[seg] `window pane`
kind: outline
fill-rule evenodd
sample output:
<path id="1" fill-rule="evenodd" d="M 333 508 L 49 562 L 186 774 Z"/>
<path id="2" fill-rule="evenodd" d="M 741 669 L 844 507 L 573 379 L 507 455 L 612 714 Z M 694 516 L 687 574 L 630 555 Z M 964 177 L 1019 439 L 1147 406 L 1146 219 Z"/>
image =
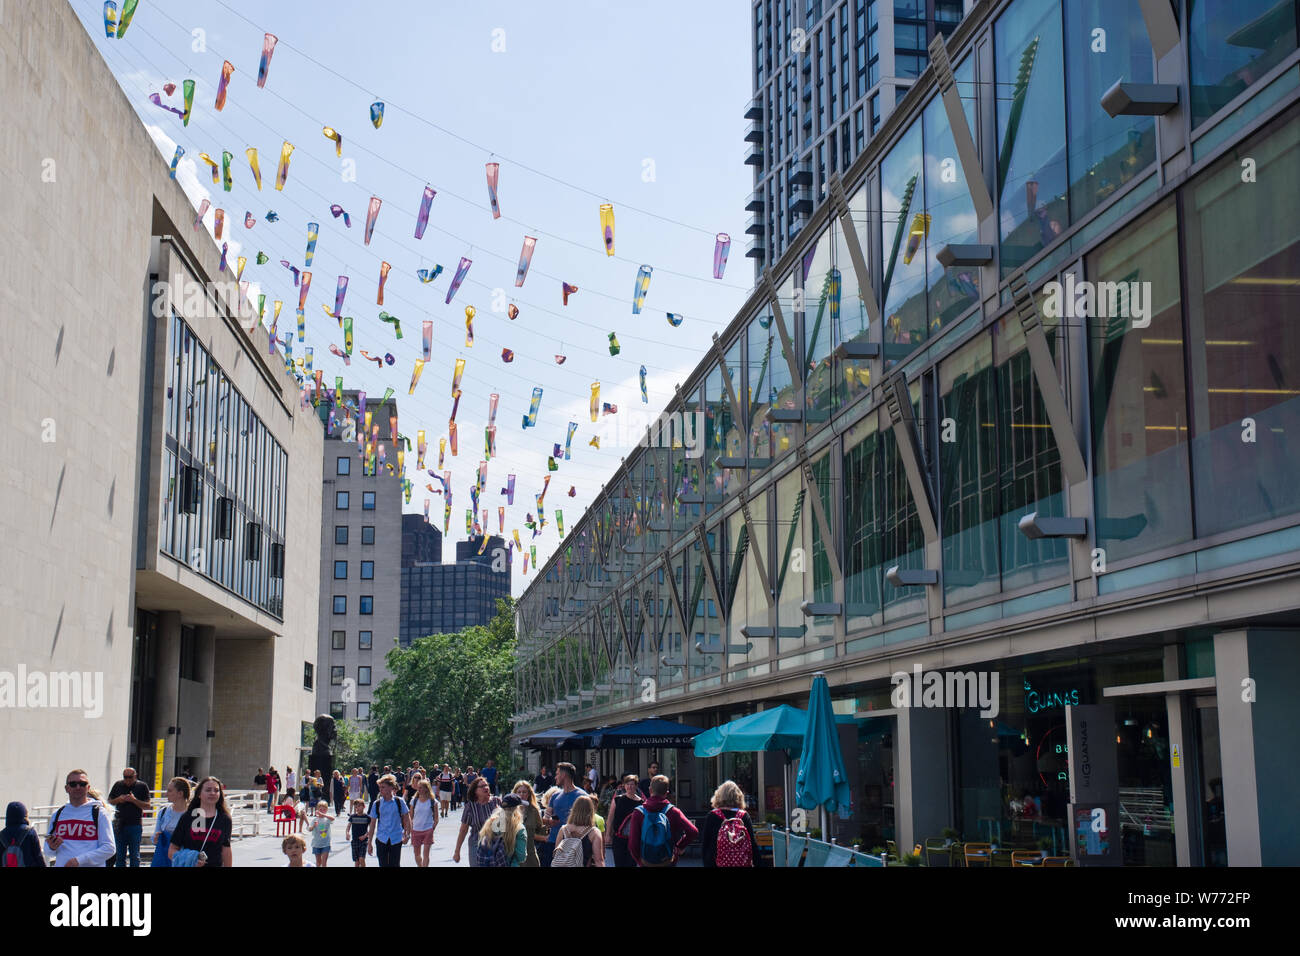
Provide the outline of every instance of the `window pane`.
<path id="1" fill-rule="evenodd" d="M 362 531 L 362 545 L 373 545 L 375 542 L 375 528 L 372 526 L 363 526 Z"/>
<path id="2" fill-rule="evenodd" d="M 346 632 L 341 630 L 336 630 L 332 632 L 332 649 L 338 650 L 346 648 Z"/>
<path id="3" fill-rule="evenodd" d="M 833 226 L 834 246 L 834 267 L 839 273 L 841 290 L 840 297 L 839 323 L 833 332 L 835 347 L 844 342 L 866 342 L 869 338 L 869 319 L 845 236 L 838 222 Z M 871 384 L 869 360 L 836 360 L 835 391 L 836 406 L 841 407 L 867 391 Z M 867 190 L 862 188 L 848 199 L 851 218 L 857 223 L 867 223 Z M 854 227 L 864 258 L 868 258 L 868 237 L 864 229 Z"/>
<path id="4" fill-rule="evenodd" d="M 349 493 L 346 491 L 338 491 L 336 494 L 336 510 L 346 510 L 349 506 Z"/>
<path id="5" fill-rule="evenodd" d="M 361 579 L 366 580 L 374 579 L 374 561 L 361 561 Z"/>
<path id="6" fill-rule="evenodd" d="M 1284 58 L 1297 45 L 1295 0 L 1190 0 L 1190 34 L 1189 53 L 1193 128 L 1210 117 Z"/>
<path id="7" fill-rule="evenodd" d="M 369 615 L 373 613 L 373 596 L 362 596 L 360 599 L 360 613 L 363 615 Z"/>
<path id="8" fill-rule="evenodd" d="M 995 24 L 996 67 L 999 159 L 997 187 L 1001 216 L 1001 275 L 1005 278 L 1053 241 L 1068 224 L 1063 75 L 1059 66 L 1062 55 L 1061 8 L 1056 0 L 1021 0 L 1006 11 Z"/>
<path id="9" fill-rule="evenodd" d="M 347 600 L 346 596 L 333 596 L 333 614 L 346 614 L 347 608 Z"/>
<path id="10" fill-rule="evenodd" d="M 1120 235 L 1088 259 L 1088 275 L 1094 282 L 1123 283 L 1123 290 L 1102 288 L 1088 326 L 1092 357 L 1097 542 L 1110 561 L 1188 540 L 1192 536 L 1186 444 L 1188 438 L 1176 225 L 1173 203 L 1167 203 Z M 1139 307 L 1150 315 L 1150 327 L 1134 329 L 1131 317 L 1100 314 L 1137 311 Z"/>
<path id="11" fill-rule="evenodd" d="M 337 720 L 345 719 L 346 707 L 346 703 L 336 702 L 330 702 L 330 715 Z"/>
<path id="12" fill-rule="evenodd" d="M 348 544 L 349 536 L 349 531 L 348 526 L 335 526 L 335 541 L 336 545 L 344 545 Z"/>
<path id="13" fill-rule="evenodd" d="M 336 474 L 341 475 L 350 475 L 350 457 L 344 456 L 337 457 Z"/>
<path id="14" fill-rule="evenodd" d="M 375 492 L 371 491 L 363 491 L 363 510 L 374 510 L 375 506 Z"/>
<path id="15" fill-rule="evenodd" d="M 1144 20 L 1127 0 L 1070 0 L 1066 5 L 1066 56 L 1068 73 L 1070 212 L 1073 221 L 1078 221 L 1155 160 L 1154 117 L 1108 115 L 1100 105 L 1103 94 L 1119 79 L 1137 83 L 1153 83 L 1153 55 Z M 1092 37 L 1095 29 L 1105 30 L 1105 51 L 1096 50 L 1099 40 Z"/>
<path id="16" fill-rule="evenodd" d="M 359 632 L 359 637 L 358 646 L 362 649 L 369 649 L 372 645 L 372 631 L 365 630 Z"/>
<path id="17" fill-rule="evenodd" d="M 367 666 L 360 666 L 358 669 L 358 686 L 368 686 L 371 682 L 371 667 Z"/>
<path id="18" fill-rule="evenodd" d="M 1209 535 L 1300 511 L 1300 369 L 1300 226 L 1300 194 L 1293 185 L 1300 181 L 1300 120 L 1293 119 L 1229 155 L 1220 166 L 1197 179 L 1185 203 L 1189 279 L 1190 359 L 1196 385 L 1193 404 L 1197 417 L 1193 446 L 1198 534 Z M 1241 160 L 1248 156 L 1255 160 L 1260 182 L 1288 183 L 1288 188 L 1262 190 L 1241 184 Z"/>
<path id="19" fill-rule="evenodd" d="M 347 561 L 343 560 L 336 560 L 334 563 L 334 579 L 339 580 L 347 578 Z"/>
<path id="20" fill-rule="evenodd" d="M 846 491 L 844 507 L 845 539 L 844 571 L 847 627 L 875 626 L 881 624 L 881 586 L 882 582 L 880 521 L 882 513 L 880 502 L 882 491 L 880 440 L 878 432 L 878 413 L 871 412 L 845 436 L 844 479 Z"/>
<path id="21" fill-rule="evenodd" d="M 882 528 L 882 565 L 884 569 L 896 565 L 904 569 L 921 569 L 925 567 L 924 536 L 893 429 L 881 431 L 882 446 L 883 508 Z M 883 592 L 886 621 L 926 610 L 926 592 L 923 586 L 896 587 L 886 582 Z M 910 386 L 914 414 L 918 421 L 923 420 L 920 408 L 920 384 L 918 380 Z"/>
<path id="22" fill-rule="evenodd" d="M 915 121 L 881 163 L 881 203 L 882 211 L 880 244 L 884 263 L 882 293 L 885 302 L 884 355 L 887 369 L 925 340 L 927 324 L 924 233 L 926 225 L 922 160 L 922 124 Z"/>
<path id="23" fill-rule="evenodd" d="M 979 267 L 945 267 L 937 260 L 937 253 L 947 244 L 978 243 L 978 223 L 968 187 L 957 156 L 955 141 L 941 97 L 936 96 L 925 108 L 922 120 L 925 144 L 925 198 L 927 218 L 922 227 L 927 231 L 926 277 L 931 328 L 936 330 L 953 321 L 979 301 Z M 958 80 L 957 91 L 969 90 L 973 105 L 973 56 L 954 72 Z"/>
<path id="24" fill-rule="evenodd" d="M 343 666 L 331 666 L 331 685 L 340 685 L 344 679 L 345 669 Z"/>
<path id="25" fill-rule="evenodd" d="M 819 235 L 815 244 L 803 257 L 804 351 L 806 383 L 806 407 L 809 412 L 828 412 L 831 404 L 831 368 L 832 333 L 840 318 L 842 283 L 839 271 L 832 266 L 831 255 L 832 238 L 829 227 Z M 810 424 L 826 417 L 812 414 L 807 416 Z"/>
<path id="26" fill-rule="evenodd" d="M 991 336 L 981 335 L 947 359 L 939 367 L 941 429 L 939 494 L 943 533 L 943 576 L 945 600 L 951 604 L 999 592 L 999 543 L 995 380 L 992 370 Z"/>
<path id="27" fill-rule="evenodd" d="M 357 720 L 368 720 L 370 717 L 371 703 L 364 701 L 358 701 L 356 705 L 357 707 Z"/>

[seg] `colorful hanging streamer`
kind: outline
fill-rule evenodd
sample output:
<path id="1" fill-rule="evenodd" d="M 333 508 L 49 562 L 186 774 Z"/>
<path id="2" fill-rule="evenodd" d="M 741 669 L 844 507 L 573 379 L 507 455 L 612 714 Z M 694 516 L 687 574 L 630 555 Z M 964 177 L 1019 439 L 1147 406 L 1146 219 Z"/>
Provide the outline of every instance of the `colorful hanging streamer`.
<path id="1" fill-rule="evenodd" d="M 231 164 L 234 156 L 228 151 L 223 151 L 222 158 L 222 179 L 223 191 L 230 192 L 232 188 L 233 181 Z"/>
<path id="2" fill-rule="evenodd" d="M 321 305 L 327 316 L 335 318 L 341 322 L 343 317 L 342 314 L 342 307 L 347 290 L 349 281 L 349 277 L 340 275 L 337 282 L 334 310 L 331 312 L 327 306 Z"/>
<path id="3" fill-rule="evenodd" d="M 564 535 L 564 522 L 562 510 L 558 509 L 555 512 L 555 518 L 559 537 L 562 539 Z"/>
<path id="4" fill-rule="evenodd" d="M 244 225 L 247 230 L 253 228 L 256 223 L 256 219 L 252 216 L 251 211 L 247 211 L 244 220 Z M 264 260 L 257 264 L 264 264 L 265 259 L 264 254 L 259 251 L 258 255 Z"/>
<path id="5" fill-rule="evenodd" d="M 269 260 L 265 253 L 259 250 L 255 260 L 258 265 L 262 265 L 266 264 Z"/>
<path id="6" fill-rule="evenodd" d="M 412 378 L 408 394 L 413 394 L 421 375 L 425 364 L 423 360 L 417 358 L 414 365 Z"/>
<path id="7" fill-rule="evenodd" d="M 599 415 L 599 406 L 600 382 L 593 382 L 591 386 L 590 405 L 589 404 L 590 419 L 593 423 L 597 422 Z"/>
<path id="8" fill-rule="evenodd" d="M 195 81 L 192 79 L 187 79 L 182 82 L 183 98 L 185 106 L 185 110 L 182 120 L 184 126 L 187 126 L 192 114 L 192 110 L 195 88 Z"/>
<path id="9" fill-rule="evenodd" d="M 277 174 L 276 189 L 281 192 L 287 180 L 290 158 L 295 147 L 286 140 L 283 143 Z M 268 212 L 267 219 L 270 221 L 275 221 L 272 217 L 272 213 Z"/>
<path id="10" fill-rule="evenodd" d="M 377 304 L 381 306 L 384 304 L 384 288 L 391 267 L 389 263 L 385 261 L 381 261 L 380 276 L 378 287 Z"/>
<path id="11" fill-rule="evenodd" d="M 673 327 L 679 327 L 682 323 L 684 316 L 670 312 L 666 314 L 668 323 Z"/>
<path id="12" fill-rule="evenodd" d="M 193 225 L 193 229 L 196 230 L 200 227 L 203 218 L 210 206 L 210 202 L 208 199 L 204 198 L 201 202 L 195 219 Z"/>
<path id="13" fill-rule="evenodd" d="M 451 392 L 453 397 L 458 397 L 460 393 L 460 386 L 463 374 L 466 364 L 466 360 L 462 358 L 456 358 L 454 365 L 454 369 Z"/>
<path id="14" fill-rule="evenodd" d="M 491 209 L 494 219 L 499 219 L 501 215 L 498 200 L 498 184 L 500 163 L 490 162 L 486 164 L 487 185 Z"/>
<path id="15" fill-rule="evenodd" d="M 224 226 L 225 213 L 223 208 L 219 208 L 214 211 L 214 238 L 221 239 Z"/>
<path id="16" fill-rule="evenodd" d="M 533 388 L 530 410 L 523 418 L 523 428 L 535 427 L 543 390 L 540 386 Z"/>
<path id="17" fill-rule="evenodd" d="M 600 211 L 601 228 L 604 245 L 607 256 L 614 256 L 615 252 L 614 241 L 614 213 L 612 204 L 601 204 Z"/>
<path id="18" fill-rule="evenodd" d="M 514 359 L 514 351 L 508 348 L 503 348 L 501 357 L 504 363 L 511 363 Z"/>
<path id="19" fill-rule="evenodd" d="M 465 311 L 466 321 L 466 347 L 472 347 L 474 342 L 473 321 L 476 314 L 475 308 L 471 305 L 466 307 Z"/>
<path id="20" fill-rule="evenodd" d="M 378 318 L 383 322 L 393 325 L 396 339 L 402 339 L 402 332 L 400 322 L 398 318 L 386 312 L 380 312 Z"/>
<path id="21" fill-rule="evenodd" d="M 300 297 L 297 312 L 303 314 L 305 307 L 305 302 L 311 282 L 312 273 L 304 270 L 301 274 L 300 289 Z"/>
<path id="22" fill-rule="evenodd" d="M 221 255 L 219 265 L 219 271 L 223 272 L 227 271 L 227 263 L 228 243 L 223 242 Z"/>
<path id="23" fill-rule="evenodd" d="M 372 195 L 369 201 L 364 236 L 364 244 L 369 246 L 382 202 L 378 197 Z"/>
<path id="24" fill-rule="evenodd" d="M 555 361 L 557 365 L 563 365 L 566 360 L 567 360 L 567 356 L 562 354 L 555 354 Z"/>
<path id="25" fill-rule="evenodd" d="M 106 38 L 114 38 L 116 34 L 117 12 L 117 4 L 111 0 L 106 0 L 103 7 L 103 15 L 106 34 Z"/>
<path id="26" fill-rule="evenodd" d="M 227 59 L 223 64 L 217 90 L 215 109 L 222 112 L 226 101 L 227 89 L 230 78 L 234 71 L 234 66 Z"/>
<path id="27" fill-rule="evenodd" d="M 343 324 L 345 347 L 346 354 L 350 359 L 353 349 L 353 317 L 344 317 Z"/>
<path id="28" fill-rule="evenodd" d="M 618 355 L 621 349 L 614 332 L 608 334 L 609 344 L 609 352 L 611 356 Z"/>
<path id="29" fill-rule="evenodd" d="M 448 438 L 453 458 L 458 456 L 458 424 L 453 420 L 448 423 Z"/>
<path id="30" fill-rule="evenodd" d="M 515 287 L 523 287 L 536 244 L 536 237 L 525 236 L 519 260 L 515 282 Z"/>
<path id="31" fill-rule="evenodd" d="M 336 146 L 336 157 L 341 157 L 342 151 L 342 136 L 333 127 L 327 126 L 323 126 L 322 131 L 323 135 L 334 142 Z"/>
<path id="32" fill-rule="evenodd" d="M 264 34 L 264 41 L 259 66 L 257 86 L 264 89 L 273 52 L 278 41 L 276 36 L 268 32 Z"/>
<path id="33" fill-rule="evenodd" d="M 459 289 L 467 274 L 472 263 L 469 258 L 461 257 L 457 270 L 448 290 L 444 303 L 448 305 Z"/>
<path id="34" fill-rule="evenodd" d="M 370 117 L 374 128 L 379 129 L 382 124 L 384 113 L 384 103 L 381 101 L 376 101 L 370 105 Z"/>
<path id="35" fill-rule="evenodd" d="M 713 266 L 713 274 L 715 279 L 722 279 L 726 268 L 731 240 L 727 233 L 720 233 L 716 235 Z"/>
<path id="36" fill-rule="evenodd" d="M 237 259 L 236 282 L 240 281 L 247 261 L 246 257 L 240 256 Z"/>
<path id="37" fill-rule="evenodd" d="M 421 269 L 417 270 L 417 277 L 421 283 L 426 284 L 432 283 L 444 269 L 441 265 L 435 265 L 434 269 Z"/>
<path id="38" fill-rule="evenodd" d="M 116 36 L 117 40 L 123 38 L 131 22 L 138 4 L 138 0 L 125 0 L 117 27 Z"/>
<path id="39" fill-rule="evenodd" d="M 178 145 L 175 150 L 170 166 L 169 178 L 175 179 L 179 161 L 185 153 L 184 148 Z"/>
<path id="40" fill-rule="evenodd" d="M 433 327 L 433 322 L 425 319 L 422 323 L 422 338 L 423 360 L 430 361 L 432 357 Z"/>
<path id="41" fill-rule="evenodd" d="M 265 217 L 267 221 L 272 223 L 277 222 L 279 218 L 277 213 L 273 210 L 268 210 Z"/>
<path id="42" fill-rule="evenodd" d="M 639 314 L 644 303 L 651 279 L 652 268 L 648 265 L 640 265 L 635 282 L 632 309 L 633 314 Z"/>
<path id="43" fill-rule="evenodd" d="M 577 292 L 579 288 L 575 285 L 572 285 L 566 282 L 562 282 L 562 302 L 564 306 L 567 306 L 570 295 Z"/>
<path id="44" fill-rule="evenodd" d="M 567 434 L 565 443 L 563 456 L 566 461 L 571 459 L 571 442 L 578 427 L 578 422 L 568 422 Z"/>
<path id="45" fill-rule="evenodd" d="M 647 380 L 646 382 L 647 371 L 645 366 L 641 364 L 639 371 L 640 388 L 643 403 L 648 403 Z"/>
<path id="46" fill-rule="evenodd" d="M 298 287 L 300 283 L 300 271 L 287 260 L 280 260 L 280 264 L 290 270 L 293 275 L 294 283 L 295 287 Z"/>
<path id="47" fill-rule="evenodd" d="M 346 366 L 350 366 L 350 355 L 347 351 L 342 350 L 336 345 L 330 343 L 329 350 L 330 352 L 343 360 Z"/>
<path id="48" fill-rule="evenodd" d="M 151 93 L 148 98 L 153 104 L 173 113 L 179 117 L 184 117 L 184 110 L 168 106 L 162 102 L 161 97 L 158 93 Z"/>
<path id="49" fill-rule="evenodd" d="M 618 409 L 617 405 L 609 403 L 603 403 L 602 414 L 606 416 L 617 413 Z"/>
<path id="50" fill-rule="evenodd" d="M 416 224 L 414 237 L 421 240 L 427 226 L 433 200 L 437 192 L 427 184 L 424 188 Z"/>
<path id="51" fill-rule="evenodd" d="M 589 446 L 593 447 L 599 450 L 600 446 L 600 439 L 599 435 L 595 435 L 589 442 Z"/>
<path id="52" fill-rule="evenodd" d="M 515 475 L 511 474 L 507 476 L 507 486 L 501 490 L 501 494 L 506 495 L 508 504 L 513 506 L 513 501 L 515 490 Z"/>
<path id="53" fill-rule="evenodd" d="M 307 240 L 305 256 L 305 268 L 309 268 L 312 266 L 318 237 L 319 224 L 315 222 L 309 222 L 307 225 Z"/>
<path id="54" fill-rule="evenodd" d="M 212 178 L 213 185 L 219 185 L 219 164 L 214 160 L 205 152 L 201 152 L 198 157 L 209 166 Z"/>
<path id="55" fill-rule="evenodd" d="M 331 213 L 335 219 L 342 217 L 345 223 L 345 227 L 350 228 L 350 215 L 345 211 L 341 205 L 337 204 L 332 204 L 330 208 Z"/>

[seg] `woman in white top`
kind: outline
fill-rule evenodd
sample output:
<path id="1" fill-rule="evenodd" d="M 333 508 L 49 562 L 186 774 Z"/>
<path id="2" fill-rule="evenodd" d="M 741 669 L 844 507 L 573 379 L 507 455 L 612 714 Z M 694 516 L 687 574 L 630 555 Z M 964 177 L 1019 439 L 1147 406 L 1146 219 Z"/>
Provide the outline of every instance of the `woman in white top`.
<path id="1" fill-rule="evenodd" d="M 434 834 L 438 821 L 438 806 L 434 798 L 430 782 L 421 777 L 416 784 L 416 792 L 410 802 L 412 834 L 411 842 L 418 867 L 427 867 Z"/>
<path id="2" fill-rule="evenodd" d="M 349 778 L 349 801 L 359 799 L 361 799 L 364 785 L 364 779 L 358 768 L 354 768 Z"/>

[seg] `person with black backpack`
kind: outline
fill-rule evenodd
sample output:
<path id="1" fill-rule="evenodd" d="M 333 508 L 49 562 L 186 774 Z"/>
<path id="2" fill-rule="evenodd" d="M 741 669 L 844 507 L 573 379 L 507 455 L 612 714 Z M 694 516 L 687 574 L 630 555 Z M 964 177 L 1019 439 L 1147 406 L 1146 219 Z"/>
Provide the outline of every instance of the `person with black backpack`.
<path id="1" fill-rule="evenodd" d="M 649 782 L 650 794 L 646 800 L 625 818 L 623 825 L 628 841 L 628 852 L 638 867 L 674 867 L 684 847 L 698 836 L 698 830 L 680 809 L 671 804 L 668 799 L 669 781 L 665 775 L 656 775 Z"/>
<path id="2" fill-rule="evenodd" d="M 746 811 L 743 791 L 734 781 L 726 780 L 718 787 L 711 800 L 713 809 L 705 821 L 701 835 L 703 862 L 704 867 L 733 868 L 739 867 L 758 868 L 766 865 L 760 853 L 750 818 Z"/>
<path id="3" fill-rule="evenodd" d="M 65 782 L 65 790 L 69 797 L 68 803 L 57 810 L 51 818 L 45 847 L 56 854 L 55 867 L 103 867 L 109 859 L 116 856 L 116 846 L 112 826 L 100 801 L 92 798 L 88 775 L 84 770 L 76 769 L 68 773 Z"/>
<path id="4" fill-rule="evenodd" d="M 39 837 L 36 830 L 29 825 L 26 806 L 22 803 L 15 801 L 7 805 L 5 826 L 0 832 L 0 867 L 46 867 L 46 862 L 41 851 Z"/>

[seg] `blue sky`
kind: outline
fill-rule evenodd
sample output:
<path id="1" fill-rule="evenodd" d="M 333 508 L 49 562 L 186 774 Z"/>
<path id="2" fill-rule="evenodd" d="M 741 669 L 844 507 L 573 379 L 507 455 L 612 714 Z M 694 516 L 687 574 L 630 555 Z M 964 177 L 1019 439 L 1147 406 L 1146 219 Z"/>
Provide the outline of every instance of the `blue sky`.
<path id="1" fill-rule="evenodd" d="M 414 443 L 405 467 L 416 488 L 407 511 L 420 512 L 431 496 L 430 519 L 442 528 L 443 499 L 424 490 L 431 477 L 415 471 L 415 436 L 423 428 L 429 445 L 426 467 L 436 468 L 438 439 L 447 435 L 453 361 L 467 359 L 458 414 L 459 456 L 446 455 L 454 496 L 447 553 L 464 532 L 492 392 L 499 394 L 497 448 L 482 501 L 495 534 L 507 474 L 517 475 L 515 501 L 505 518 L 544 563 L 558 542 L 553 512 L 563 509 L 567 534 L 630 449 L 633 417 L 658 413 L 745 299 L 753 281 L 743 231 L 753 174 L 742 162 L 751 68 L 748 3 L 493 3 L 476 6 L 406 2 L 142 0 L 124 38 L 106 39 L 99 0 L 73 0 L 81 19 L 167 162 L 177 142 L 187 150 L 177 177 L 196 207 L 204 196 L 223 209 L 230 262 L 244 254 L 253 293 L 283 300 L 280 333 L 294 328 L 298 292 L 281 258 L 303 269 L 309 220 L 321 224 L 306 311 L 307 342 L 293 344 L 295 358 L 312 346 L 315 366 L 378 399 L 387 386 L 396 389 L 400 430 Z M 546 475 L 551 445 L 564 442 L 568 421 L 578 422 L 571 461 L 561 461 L 545 497 L 547 527 L 535 540 L 523 524 Z M 354 359 L 348 368 L 327 349 L 343 345 L 342 331 L 320 306 L 332 308 L 338 275 L 350 276 L 343 314 L 355 317 Z M 413 397 L 407 394 L 424 320 L 434 321 L 434 354 Z M 219 160 L 224 149 L 235 155 L 233 192 L 213 185 L 200 151 Z M 197 81 L 191 124 L 149 102 L 150 92 L 179 108 L 185 78 Z M 380 261 L 391 262 L 383 309 L 401 319 L 403 339 L 377 318 Z M 598 212 L 602 200 L 615 205 L 615 258 L 604 254 Z M 632 287 L 641 263 L 654 269 L 643 312 L 631 314 Z M 587 412 L 592 382 L 620 412 L 593 425 Z M 725 279 L 712 279 L 713 235 L 732 235 Z M 516 266 L 525 234 L 538 238 L 526 285 L 514 288 Z M 500 162 L 500 220 L 490 215 L 484 165 Z M 264 32 L 279 36 L 264 90 L 255 86 Z M 425 183 L 438 190 L 423 240 L 412 235 Z M 214 110 L 217 81 L 226 58 L 236 66 L 223 111 Z M 467 278 L 449 306 L 443 301 L 460 257 L 474 260 Z M 273 189 L 281 145 L 295 144 L 284 192 Z M 372 194 L 383 201 L 371 244 L 362 244 L 366 209 Z M 544 389 L 537 428 L 520 429 L 535 385 Z M 264 188 L 258 193 L 243 151 L 257 146 Z M 359 356 L 360 349 L 397 358 L 381 371 Z M 465 348 L 465 306 L 475 306 L 474 347 Z M 371 126 L 368 107 L 376 99 L 387 103 L 381 128 Z M 343 135 L 343 160 L 320 130 L 325 124 Z M 438 263 L 444 273 L 428 286 L 414 272 Z M 637 371 L 646 365 L 650 404 L 641 403 Z M 517 555 L 513 578 L 516 595 L 535 577 L 522 577 Z M 330 215 L 331 202 L 348 210 L 352 228 Z M 579 286 L 566 308 L 561 303 L 561 281 Z M 686 315 L 678 329 L 666 323 L 667 311 Z M 615 332 L 622 352 L 610 357 L 608 333 Z M 512 301 L 520 313 L 512 323 L 503 308 Z M 502 362 L 502 347 L 515 351 L 513 364 Z M 594 433 L 603 436 L 600 451 L 587 445 Z M 259 249 L 272 261 L 255 266 Z M 258 221 L 246 230 L 245 210 Z"/>

